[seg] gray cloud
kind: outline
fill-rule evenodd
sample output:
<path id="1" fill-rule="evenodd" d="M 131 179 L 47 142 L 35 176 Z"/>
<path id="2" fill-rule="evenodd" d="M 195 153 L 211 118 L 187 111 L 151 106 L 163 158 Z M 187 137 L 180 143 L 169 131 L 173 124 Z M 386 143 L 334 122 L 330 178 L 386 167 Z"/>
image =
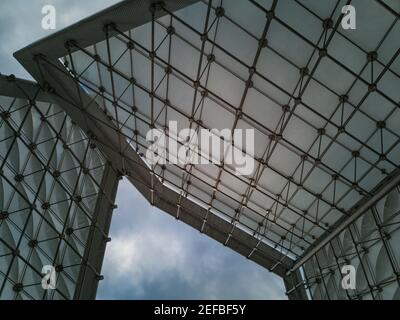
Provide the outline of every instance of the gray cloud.
<path id="1" fill-rule="evenodd" d="M 282 280 L 273 274 L 186 225 L 155 208 L 150 206 L 134 188 L 127 181 L 123 181 L 120 186 L 117 201 L 119 207 L 114 215 L 111 233 L 113 240 L 108 246 L 103 271 L 105 278 L 100 286 L 98 295 L 99 299 L 119 298 L 146 299 L 285 299 L 283 284 Z"/>

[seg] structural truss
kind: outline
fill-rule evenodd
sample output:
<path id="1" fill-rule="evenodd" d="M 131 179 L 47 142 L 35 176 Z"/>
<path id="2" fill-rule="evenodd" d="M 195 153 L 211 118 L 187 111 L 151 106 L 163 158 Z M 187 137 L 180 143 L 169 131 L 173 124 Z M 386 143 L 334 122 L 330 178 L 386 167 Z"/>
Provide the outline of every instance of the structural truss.
<path id="1" fill-rule="evenodd" d="M 51 102 L 46 94 L 34 83 L 17 79 L 13 76 L 6 77 L 0 76 L 0 256 L 0 299 L 57 299 L 94 298 L 100 274 L 102 259 L 108 237 L 108 230 L 117 184 L 117 174 L 98 150 L 95 143 L 73 122 L 59 106 Z M 45 266 L 52 267 L 57 285 L 55 290 L 43 290 L 42 280 L 47 271 Z"/>
<path id="2" fill-rule="evenodd" d="M 15 56 L 54 100 L 96 144 L 115 170 L 128 178 L 151 203 L 283 277 L 291 298 L 335 299 L 340 298 L 399 298 L 399 197 L 398 192 L 400 156 L 400 49 L 398 43 L 400 37 L 399 4 L 394 1 L 366 0 L 342 1 L 271 0 L 145 1 L 122 1 L 121 3 L 17 52 Z M 178 128 L 205 129 L 255 129 L 255 169 L 250 176 L 235 175 L 235 167 L 226 163 L 202 165 L 148 164 L 145 154 L 152 141 L 146 140 L 147 131 L 157 128 L 170 135 L 170 120 L 178 121 Z M 345 290 L 340 287 L 341 266 L 351 263 L 357 268 L 357 290 Z M 344 5 L 355 6 L 357 14 L 357 29 L 344 31 L 342 23 Z"/>

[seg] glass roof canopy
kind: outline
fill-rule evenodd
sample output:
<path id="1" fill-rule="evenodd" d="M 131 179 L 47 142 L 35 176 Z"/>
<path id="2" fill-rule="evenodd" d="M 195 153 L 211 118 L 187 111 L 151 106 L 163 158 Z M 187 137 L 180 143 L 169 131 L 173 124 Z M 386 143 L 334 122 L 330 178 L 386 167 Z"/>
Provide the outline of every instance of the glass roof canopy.
<path id="1" fill-rule="evenodd" d="M 251 176 L 237 176 L 230 165 L 157 165 L 149 170 L 165 185 L 206 209 L 202 229 L 211 215 L 217 215 L 232 224 L 222 243 L 228 244 L 235 230 L 240 228 L 256 239 L 255 246 L 246 255 L 250 258 L 262 243 L 267 243 L 292 259 L 296 259 L 339 221 L 349 216 L 352 208 L 373 190 L 386 176 L 400 166 L 400 112 L 399 108 L 400 52 L 396 40 L 400 38 L 399 5 L 392 1 L 242 1 L 199 1 L 177 11 L 171 10 L 169 1 L 152 5 L 143 0 L 150 16 L 149 22 L 130 28 L 113 16 L 112 9 L 101 13 L 110 20 L 105 26 L 91 25 L 96 35 L 93 39 L 78 35 L 74 38 L 56 35 L 65 47 L 55 54 L 55 48 L 48 48 L 51 58 L 60 58 L 65 68 L 61 71 L 70 75 L 109 118 L 119 134 L 143 157 L 150 142 L 145 139 L 149 128 L 168 129 L 168 121 L 177 119 L 179 128 L 208 129 L 254 128 L 256 169 Z M 357 8 L 357 30 L 343 30 L 341 26 L 341 8 L 348 3 Z M 46 63 L 55 66 L 44 51 L 45 56 L 38 57 Z M 124 151 L 121 146 L 115 145 L 114 150 Z M 176 214 L 179 219 L 179 199 Z"/>
<path id="2" fill-rule="evenodd" d="M 99 263 L 87 253 L 92 251 L 101 257 L 102 247 L 105 251 L 105 240 L 92 245 L 93 239 L 98 239 L 97 234 L 106 239 L 107 229 L 101 220 L 110 215 L 114 205 L 113 194 L 105 187 L 116 190 L 117 184 L 116 174 L 111 170 L 107 161 L 87 135 L 78 127 L 58 105 L 52 103 L 36 83 L 9 76 L 0 75 L 0 281 L 0 299 L 69 299 L 94 295 L 96 290 L 89 290 L 98 283 L 100 272 Z M 55 290 L 44 291 L 42 287 L 43 266 L 55 266 L 57 285 Z"/>

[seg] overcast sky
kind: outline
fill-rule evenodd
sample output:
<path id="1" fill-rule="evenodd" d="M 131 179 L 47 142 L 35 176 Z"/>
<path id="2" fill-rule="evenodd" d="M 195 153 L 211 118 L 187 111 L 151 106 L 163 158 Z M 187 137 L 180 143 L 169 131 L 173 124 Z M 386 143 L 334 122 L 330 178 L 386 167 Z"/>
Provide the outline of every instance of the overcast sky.
<path id="1" fill-rule="evenodd" d="M 112 221 L 111 232 L 112 241 L 107 248 L 103 270 L 105 278 L 99 286 L 98 299 L 230 299 L 285 299 L 283 283 L 280 278 L 195 230 L 174 219 L 168 215 L 150 206 L 130 184 L 124 180 L 120 185 L 117 197 L 118 208 Z M 28 74 L 13 58 L 12 53 L 38 39 L 47 36 L 52 32 L 41 29 L 41 8 L 47 4 L 54 4 L 57 15 L 56 31 L 119 1 L 113 0 L 89 0 L 85 1 L 73 0 L 0 0 L 0 74 L 14 74 L 19 77 L 29 78 Z"/>
<path id="2" fill-rule="evenodd" d="M 98 294 L 98 298 L 177 299 L 281 299 L 285 298 L 282 280 L 278 278 L 253 262 L 248 260 L 231 250 L 154 207 L 151 207 L 129 182 L 124 180 L 120 185 L 117 200 L 118 205 L 111 228 L 112 241 L 107 248 L 103 271 L 105 278 L 101 284 Z"/>

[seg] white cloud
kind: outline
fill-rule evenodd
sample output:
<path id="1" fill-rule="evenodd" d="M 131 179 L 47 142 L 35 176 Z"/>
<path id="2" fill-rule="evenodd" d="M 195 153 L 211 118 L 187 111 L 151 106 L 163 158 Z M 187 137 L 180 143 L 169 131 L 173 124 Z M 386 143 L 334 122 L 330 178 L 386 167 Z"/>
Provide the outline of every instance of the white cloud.
<path id="1" fill-rule="evenodd" d="M 186 254 L 184 245 L 181 240 L 170 236 L 170 234 L 157 230 L 157 235 L 148 230 L 144 230 L 134 234 L 129 235 L 125 234 L 119 234 L 113 241 L 109 248 L 109 252 L 106 258 L 106 263 L 112 265 L 114 271 L 112 275 L 120 278 L 130 275 L 132 279 L 135 279 L 134 283 L 137 284 L 139 279 L 146 279 L 148 282 L 154 280 L 161 275 L 173 271 L 184 271 L 182 266 L 184 265 L 186 258 Z"/>

